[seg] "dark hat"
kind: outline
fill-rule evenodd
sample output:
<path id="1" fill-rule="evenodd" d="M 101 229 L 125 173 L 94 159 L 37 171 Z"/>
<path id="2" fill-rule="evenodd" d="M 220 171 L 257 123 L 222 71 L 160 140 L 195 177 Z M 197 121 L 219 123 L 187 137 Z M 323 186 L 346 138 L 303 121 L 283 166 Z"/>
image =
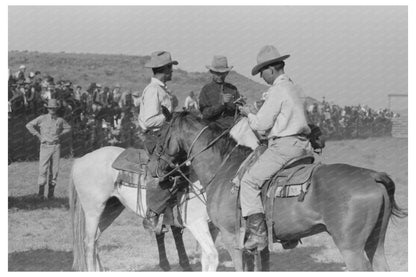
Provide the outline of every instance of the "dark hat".
<path id="1" fill-rule="evenodd" d="M 176 65 L 179 63 L 175 60 L 172 60 L 171 55 L 169 52 L 165 51 L 156 51 L 151 54 L 151 58 L 145 65 L 146 68 L 159 68 L 171 64 Z"/>
<path id="2" fill-rule="evenodd" d="M 211 65 L 206 66 L 209 70 L 222 73 L 232 71 L 230 70 L 234 67 L 232 66 L 228 67 L 228 62 L 226 57 L 224 56 L 216 55 L 215 57 L 214 55 Z"/>
<path id="3" fill-rule="evenodd" d="M 284 60 L 291 56 L 289 55 L 285 55 L 281 56 L 277 49 L 273 46 L 271 45 L 267 45 L 262 48 L 257 56 L 257 64 L 252 70 L 252 74 L 253 76 L 257 74 L 263 69 L 268 66 Z"/>

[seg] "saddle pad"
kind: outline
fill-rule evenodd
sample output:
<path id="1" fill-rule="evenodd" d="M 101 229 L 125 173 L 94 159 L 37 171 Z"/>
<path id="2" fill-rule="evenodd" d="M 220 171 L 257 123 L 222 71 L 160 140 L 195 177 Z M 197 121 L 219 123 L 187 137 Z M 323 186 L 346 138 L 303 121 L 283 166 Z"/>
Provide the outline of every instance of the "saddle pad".
<path id="1" fill-rule="evenodd" d="M 277 173 L 274 177 L 267 181 L 263 187 L 262 191 L 264 196 L 268 198 L 280 197 L 284 198 L 287 197 L 304 196 L 308 189 L 311 182 L 311 178 L 314 170 L 321 164 L 317 163 L 315 164 L 302 164 L 289 169 L 285 169 Z"/>
<path id="2" fill-rule="evenodd" d="M 148 160 L 148 156 L 144 149 L 140 149 L 129 148 L 125 150 L 116 158 L 117 159 L 113 162 L 112 167 L 115 169 L 130 172 L 139 174 L 143 174 L 145 170 L 143 169 L 146 165 Z"/>
<path id="3" fill-rule="evenodd" d="M 116 184 L 131 187 L 135 187 L 146 188 L 146 186 L 142 177 L 145 175 L 141 173 L 137 173 L 121 170 L 120 169 L 116 180 Z"/>
<path id="4" fill-rule="evenodd" d="M 280 180 L 284 180 L 284 185 L 294 185 L 301 184 L 307 182 L 310 178 L 312 174 L 312 172 L 319 163 L 314 163 L 316 164 L 302 164 L 295 166 L 291 168 L 280 170 L 269 182 L 277 183 L 281 183 Z"/>

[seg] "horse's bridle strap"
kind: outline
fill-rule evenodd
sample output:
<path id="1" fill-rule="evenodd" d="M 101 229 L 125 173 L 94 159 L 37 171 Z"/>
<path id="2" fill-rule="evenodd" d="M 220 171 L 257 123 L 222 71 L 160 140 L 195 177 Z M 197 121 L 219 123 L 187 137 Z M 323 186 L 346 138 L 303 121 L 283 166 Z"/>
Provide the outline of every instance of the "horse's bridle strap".
<path id="1" fill-rule="evenodd" d="M 194 139 L 193 142 L 192 142 L 187 154 L 187 158 L 189 158 L 191 152 L 194 146 L 194 145 L 199 138 L 202 134 L 209 126 L 208 125 L 206 126 L 202 129 L 201 130 Z"/>

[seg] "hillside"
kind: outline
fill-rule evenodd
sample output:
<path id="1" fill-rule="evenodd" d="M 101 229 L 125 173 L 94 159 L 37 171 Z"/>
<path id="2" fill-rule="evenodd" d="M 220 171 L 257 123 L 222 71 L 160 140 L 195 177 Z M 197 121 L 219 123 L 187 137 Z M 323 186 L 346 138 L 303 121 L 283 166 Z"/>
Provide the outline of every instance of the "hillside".
<path id="1" fill-rule="evenodd" d="M 144 64 L 151 58 L 147 56 L 111 55 L 97 54 L 54 53 L 47 53 L 20 51 L 9 51 L 8 59 L 9 67 L 14 73 L 21 64 L 25 64 L 27 68 L 27 72 L 39 70 L 44 75 L 48 74 L 52 76 L 57 80 L 63 79 L 70 80 L 75 84 L 80 84 L 85 90 L 91 82 L 96 82 L 106 86 L 112 87 L 115 83 L 119 82 L 124 89 L 130 89 L 133 91 L 142 91 L 148 83 L 151 76 L 151 70 L 144 68 Z M 187 72 L 180 69 L 180 63 L 179 68 L 174 70 L 173 79 L 167 84 L 179 98 L 180 108 L 190 90 L 198 94 L 205 83 L 209 82 L 211 78 L 209 72 Z M 255 82 L 234 71 L 232 71 L 226 80 L 237 86 L 241 94 L 247 96 L 250 102 L 258 100 L 263 92 L 267 90 L 267 86 Z"/>

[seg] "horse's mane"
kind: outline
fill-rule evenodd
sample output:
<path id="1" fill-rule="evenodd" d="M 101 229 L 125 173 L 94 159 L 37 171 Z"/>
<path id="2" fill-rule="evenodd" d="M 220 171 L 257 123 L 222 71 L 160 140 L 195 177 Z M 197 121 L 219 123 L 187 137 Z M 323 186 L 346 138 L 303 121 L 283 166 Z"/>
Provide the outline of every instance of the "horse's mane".
<path id="1" fill-rule="evenodd" d="M 175 112 L 173 115 L 172 120 L 175 121 L 171 124 L 177 124 L 177 128 L 183 130 L 190 129 L 196 125 L 201 124 L 210 126 L 204 132 L 201 138 L 205 137 L 208 143 L 219 136 L 224 130 L 215 122 L 209 122 L 201 119 L 195 115 L 187 111 L 180 112 Z M 215 143 L 211 147 L 214 151 L 219 153 L 223 157 L 228 153 L 234 148 L 236 144 L 235 140 L 231 138 L 229 134 L 226 134 Z M 250 148 L 243 146 L 238 146 L 234 151 L 244 156 L 248 156 L 252 151 Z"/>

